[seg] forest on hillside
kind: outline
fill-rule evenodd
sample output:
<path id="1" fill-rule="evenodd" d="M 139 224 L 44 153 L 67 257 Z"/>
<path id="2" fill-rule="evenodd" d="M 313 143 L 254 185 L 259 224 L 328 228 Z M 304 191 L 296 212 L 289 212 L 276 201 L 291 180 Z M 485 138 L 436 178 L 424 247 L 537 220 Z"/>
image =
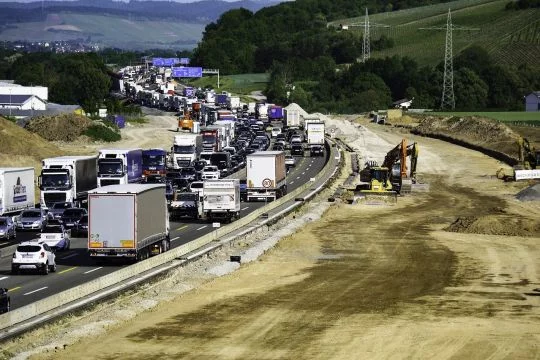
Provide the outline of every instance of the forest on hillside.
<path id="1" fill-rule="evenodd" d="M 414 97 L 414 106 L 420 108 L 438 108 L 440 104 L 443 75 L 443 63 L 436 66 L 419 66 L 414 59 L 396 56 L 382 59 L 372 59 L 364 63 L 358 62 L 362 55 L 362 39 L 353 33 L 327 26 L 329 21 L 347 17 L 361 16 L 367 7 L 370 13 L 390 11 L 434 3 L 433 1 L 388 1 L 384 2 L 340 0 L 299 0 L 265 8 L 255 13 L 245 9 L 237 9 L 226 12 L 215 22 L 206 26 L 202 41 L 194 52 L 194 63 L 211 68 L 219 68 L 221 73 L 228 74 L 267 72 L 271 74 L 266 94 L 270 101 L 278 103 L 296 102 L 311 110 L 348 113 L 384 108 L 396 100 Z M 519 110 L 523 109 L 523 96 L 540 88 L 540 67 L 525 64 L 507 65 L 497 63 L 481 46 L 471 46 L 455 58 L 454 85 L 457 110 Z M 394 46 L 392 39 L 381 37 L 372 41 L 372 49 L 382 49 Z"/>

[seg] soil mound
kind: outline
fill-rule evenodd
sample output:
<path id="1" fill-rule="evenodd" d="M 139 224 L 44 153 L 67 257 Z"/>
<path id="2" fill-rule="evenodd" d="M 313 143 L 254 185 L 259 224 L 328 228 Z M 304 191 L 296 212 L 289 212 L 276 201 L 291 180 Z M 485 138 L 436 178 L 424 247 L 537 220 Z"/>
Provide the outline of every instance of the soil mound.
<path id="1" fill-rule="evenodd" d="M 529 236 L 536 237 L 540 236 L 540 220 L 533 219 L 515 216 L 516 215 L 485 215 L 487 216 L 475 217 L 459 217 L 448 227 L 444 230 L 451 232 L 477 234 L 492 235 L 515 236 Z"/>
<path id="2" fill-rule="evenodd" d="M 521 191 L 515 196 L 517 200 L 524 201 L 539 201 L 540 199 L 540 184 L 536 184 L 536 185 L 531 186 Z"/>
<path id="3" fill-rule="evenodd" d="M 422 135 L 445 135 L 463 141 L 489 149 L 501 152 L 513 158 L 518 158 L 518 148 L 515 141 L 520 136 L 507 126 L 495 120 L 473 116 L 469 117 L 442 117 L 426 116 L 421 121 L 414 131 Z"/>
<path id="4" fill-rule="evenodd" d="M 86 117 L 75 114 L 63 114 L 55 116 L 43 116 L 33 119 L 26 125 L 26 129 L 41 136 L 45 139 L 51 141 L 73 141 L 79 137 L 92 123 L 92 121 Z"/>

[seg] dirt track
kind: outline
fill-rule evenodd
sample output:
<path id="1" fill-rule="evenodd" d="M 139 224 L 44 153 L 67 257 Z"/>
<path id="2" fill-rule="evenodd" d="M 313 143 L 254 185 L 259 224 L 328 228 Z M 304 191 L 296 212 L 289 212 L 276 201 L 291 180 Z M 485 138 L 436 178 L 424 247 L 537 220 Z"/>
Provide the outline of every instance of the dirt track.
<path id="1" fill-rule="evenodd" d="M 540 217 L 539 202 L 520 203 L 511 196 L 524 184 L 503 183 L 493 176 L 500 164 L 484 155 L 439 141 L 407 135 L 408 139 L 418 141 L 421 149 L 418 167 L 421 180 L 430 183 L 431 192 L 399 198 L 397 206 L 337 205 L 332 207 L 321 221 L 312 223 L 295 235 L 282 240 L 279 245 L 260 259 L 227 276 L 213 280 L 169 302 L 161 304 L 133 319 L 110 329 L 107 333 L 92 335 L 66 349 L 35 356 L 39 358 L 70 359 L 146 359 L 150 358 L 259 359 L 385 359 L 389 358 L 526 359 L 538 357 L 540 300 L 533 290 L 540 287 L 540 231 L 533 225 L 524 236 L 485 235 L 502 222 L 505 230 L 523 234 L 516 219 L 538 225 Z M 378 150 L 380 157 L 405 135 L 382 127 L 370 127 L 378 136 Z M 473 217 L 479 220 L 470 234 L 443 231 L 459 217 Z M 356 143 L 365 156 L 377 156 L 373 149 L 362 149 L 362 144 L 369 144 L 375 135 L 363 130 L 363 141 Z M 356 136 L 348 126 L 344 127 L 353 141 Z"/>

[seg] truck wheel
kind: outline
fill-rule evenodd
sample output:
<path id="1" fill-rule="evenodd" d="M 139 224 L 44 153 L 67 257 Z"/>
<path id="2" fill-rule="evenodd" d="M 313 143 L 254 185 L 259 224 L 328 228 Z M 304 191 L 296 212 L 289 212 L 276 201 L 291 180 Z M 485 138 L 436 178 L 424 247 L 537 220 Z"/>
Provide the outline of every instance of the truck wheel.
<path id="1" fill-rule="evenodd" d="M 13 275 L 17 275 L 19 272 L 19 268 L 16 266 L 12 266 L 11 271 L 11 272 Z"/>
<path id="2" fill-rule="evenodd" d="M 49 271 L 54 273 L 55 271 L 56 273 L 57 268 L 56 264 L 54 264 L 49 267 Z"/>

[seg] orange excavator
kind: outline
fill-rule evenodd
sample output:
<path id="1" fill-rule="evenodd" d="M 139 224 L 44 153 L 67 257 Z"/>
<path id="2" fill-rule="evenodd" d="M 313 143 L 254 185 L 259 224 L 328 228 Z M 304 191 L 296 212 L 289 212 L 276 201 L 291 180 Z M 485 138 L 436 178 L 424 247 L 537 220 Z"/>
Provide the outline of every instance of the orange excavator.
<path id="1" fill-rule="evenodd" d="M 412 184 L 416 183 L 416 172 L 419 149 L 417 143 L 415 142 L 407 146 L 407 140 L 404 138 L 399 144 L 386 154 L 382 167 L 390 170 L 390 180 L 393 190 L 399 193 L 403 192 L 407 193 L 411 192 Z M 407 166 L 407 158 L 410 157 L 410 170 Z"/>

